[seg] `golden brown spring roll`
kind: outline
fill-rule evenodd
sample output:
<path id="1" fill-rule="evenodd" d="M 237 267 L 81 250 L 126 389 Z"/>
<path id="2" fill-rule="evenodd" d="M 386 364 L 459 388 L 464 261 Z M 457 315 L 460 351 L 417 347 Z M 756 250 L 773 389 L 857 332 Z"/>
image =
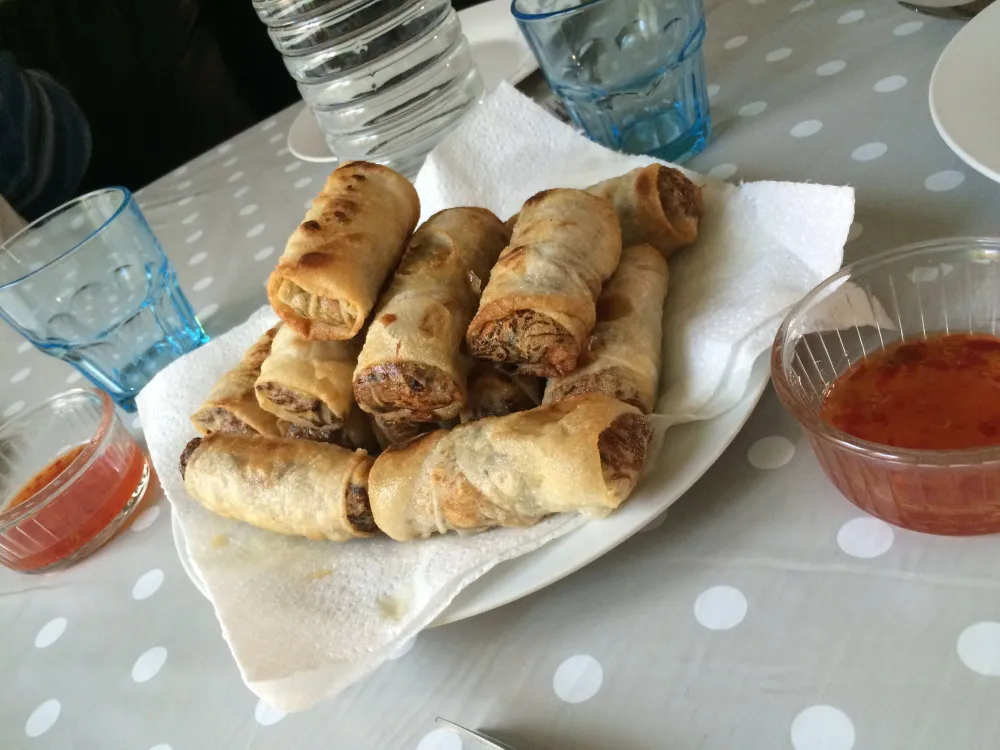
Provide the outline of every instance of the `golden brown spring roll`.
<path id="1" fill-rule="evenodd" d="M 515 364 L 522 374 L 550 377 L 571 373 L 595 321 L 595 302 L 602 286 L 618 265 L 621 249 L 621 235 L 614 210 L 608 201 L 578 190 L 554 189 L 536 194 L 523 205 L 509 245 L 502 253 L 492 271 L 477 312 L 468 329 L 466 340 L 476 358 Z"/>
<path id="2" fill-rule="evenodd" d="M 254 384 L 260 372 L 261 365 L 269 352 L 273 340 L 281 325 L 269 329 L 244 355 L 238 365 L 228 372 L 214 385 L 205 401 L 191 419 L 196 429 L 203 434 L 221 432 L 275 436 L 279 434 L 276 417 L 259 406 L 254 390 Z"/>
<path id="3" fill-rule="evenodd" d="M 187 492 L 207 509 L 221 516 L 236 519 L 273 532 L 336 541 L 372 535 L 376 530 L 368 500 L 368 476 L 373 460 L 363 451 L 352 451 L 333 445 L 301 440 L 215 433 L 189 442 L 180 458 L 180 470 Z"/>
<path id="4" fill-rule="evenodd" d="M 354 404 L 344 423 L 338 427 L 327 426 L 323 427 L 304 426 L 279 419 L 278 428 L 282 436 L 299 439 L 329 443 L 350 449 L 363 449 L 376 456 L 381 450 L 370 417 Z"/>
<path id="5" fill-rule="evenodd" d="M 544 383 L 541 378 L 522 375 L 490 362 L 476 361 L 468 379 L 468 396 L 466 406 L 461 413 L 461 421 L 466 422 L 494 416 L 502 416 L 534 408 L 541 403 Z"/>
<path id="6" fill-rule="evenodd" d="M 645 243 L 653 245 L 666 258 L 676 251 L 693 243 L 697 238 L 699 222 L 703 210 L 701 188 L 692 182 L 678 170 L 654 163 L 592 186 L 586 191 L 611 200 L 620 221 L 623 245 L 628 246 Z"/>
<path id="7" fill-rule="evenodd" d="M 656 401 L 661 357 L 663 312 L 668 283 L 668 264 L 657 250 L 647 243 L 623 249 L 619 267 L 603 290 L 597 304 L 597 323 L 591 335 L 589 349 L 581 359 L 581 368 L 562 378 L 549 380 L 545 392 L 545 404 L 579 393 L 599 392 L 634 405 L 647 414 L 653 410 Z"/>
<path id="8" fill-rule="evenodd" d="M 600 394 L 586 394 L 524 412 L 467 423 L 449 431 L 436 431 L 419 437 L 401 447 L 389 449 L 375 461 L 369 479 L 369 494 L 373 516 L 380 529 L 399 542 L 451 531 L 474 532 L 497 526 L 532 526 L 550 514 L 575 511 L 591 516 L 605 516 L 620 505 L 634 488 L 645 460 L 652 430 L 638 409 Z"/>
<path id="9" fill-rule="evenodd" d="M 354 396 L 360 407 L 369 413 L 408 420 L 433 421 L 455 418 L 466 401 L 467 357 L 460 352 L 464 334 L 479 302 L 481 280 L 485 280 L 509 238 L 503 223 L 490 211 L 480 208 L 453 208 L 436 213 L 416 231 L 392 280 L 381 297 L 354 372 Z"/>
<path id="10" fill-rule="evenodd" d="M 310 341 L 300 336 L 287 326 L 283 326 L 274 337 L 270 352 L 263 362 L 255 386 L 256 396 L 261 408 L 281 419 L 304 428 L 339 428 L 343 425 L 354 404 L 351 380 L 360 347 L 359 341 Z"/>
<path id="11" fill-rule="evenodd" d="M 384 417 L 380 415 L 374 415 L 372 419 L 375 436 L 379 445 L 383 449 L 404 444 L 419 435 L 441 429 L 447 429 L 452 422 L 439 422 L 417 421 L 399 418 Z"/>
<path id="12" fill-rule="evenodd" d="M 268 279 L 267 292 L 271 305 L 280 317 L 302 337 L 318 340 L 346 340 L 358 334 L 375 303 L 379 290 L 400 259 L 408 238 L 419 218 L 420 208 L 416 191 L 406 178 L 387 167 L 371 163 L 355 161 L 344 164 L 333 172 L 302 222 L 290 238 L 276 268 Z"/>

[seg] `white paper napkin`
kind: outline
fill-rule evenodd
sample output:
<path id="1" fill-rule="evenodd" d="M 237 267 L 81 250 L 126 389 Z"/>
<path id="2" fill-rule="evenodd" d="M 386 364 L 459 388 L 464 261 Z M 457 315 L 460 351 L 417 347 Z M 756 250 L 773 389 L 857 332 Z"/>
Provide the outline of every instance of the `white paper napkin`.
<path id="1" fill-rule="evenodd" d="M 211 515 L 185 494 L 177 468 L 178 455 L 194 433 L 188 419 L 217 379 L 275 318 L 266 308 L 242 325 L 166 368 L 140 393 L 138 404 L 153 462 L 182 529 L 190 557 L 207 591 L 246 683 L 256 693 L 278 709 L 299 710 L 336 693 L 373 670 L 440 613 L 462 589 L 498 563 L 526 553 L 585 522 L 576 517 L 555 517 L 529 530 L 497 530 L 464 539 L 453 535 L 407 544 L 378 539 L 339 544 L 284 537 Z M 698 244 L 672 260 L 665 330 L 665 388 L 658 403 L 665 423 L 712 417 L 736 403 L 743 394 L 752 362 L 770 343 L 784 310 L 839 266 L 853 212 L 853 191 L 849 188 L 760 182 L 738 188 L 698 177 L 705 185 L 706 211 Z M 445 206 L 484 205 L 505 219 L 538 189 L 561 186 L 584 186 L 652 161 L 608 152 L 562 124 L 504 84 L 433 152 L 416 180 L 425 218 Z"/>

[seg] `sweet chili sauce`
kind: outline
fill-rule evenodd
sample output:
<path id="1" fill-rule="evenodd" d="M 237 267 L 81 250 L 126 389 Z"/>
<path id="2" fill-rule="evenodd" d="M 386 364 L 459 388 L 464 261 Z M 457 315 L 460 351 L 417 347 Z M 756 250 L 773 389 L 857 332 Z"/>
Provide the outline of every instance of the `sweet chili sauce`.
<path id="1" fill-rule="evenodd" d="M 922 340 L 897 342 L 857 362 L 839 377 L 825 395 L 820 412 L 821 419 L 846 433 L 868 441 L 898 448 L 932 450 L 955 450 L 1000 445 L 1000 338 L 991 335 L 962 333 L 935 336 Z"/>
<path id="2" fill-rule="evenodd" d="M 25 543 L 26 554 L 14 560 L 5 559 L 5 566 L 24 571 L 40 570 L 71 556 L 104 531 L 132 498 L 146 468 L 146 461 L 138 445 L 133 441 L 113 445 L 96 458 L 79 477 L 41 507 L 15 524 L 31 541 L 30 547 Z M 76 460 L 87 446 L 81 445 L 61 454 L 24 485 L 1 510 L 5 513 L 28 501 L 52 482 Z"/>

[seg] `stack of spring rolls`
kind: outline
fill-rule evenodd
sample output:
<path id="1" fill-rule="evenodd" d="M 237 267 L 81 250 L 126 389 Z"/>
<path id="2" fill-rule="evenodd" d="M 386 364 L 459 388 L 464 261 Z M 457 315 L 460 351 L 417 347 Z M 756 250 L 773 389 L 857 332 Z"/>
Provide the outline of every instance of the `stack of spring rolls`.
<path id="1" fill-rule="evenodd" d="M 212 512 L 280 533 L 341 542 L 382 532 L 399 542 L 452 531 L 471 533 L 499 526 L 525 527 L 561 511 L 604 516 L 619 506 L 633 490 L 644 465 L 652 432 L 645 415 L 653 410 L 658 387 L 669 255 L 695 241 L 702 209 L 700 189 L 677 170 L 654 164 L 582 190 L 556 188 L 536 194 L 506 223 L 482 207 L 444 209 L 417 227 L 421 204 L 410 182 L 387 166 L 352 161 L 335 170 L 290 239 L 267 284 L 268 299 L 282 322 L 267 332 L 213 388 L 191 421 L 203 436 L 190 441 L 179 461 L 187 492 Z"/>

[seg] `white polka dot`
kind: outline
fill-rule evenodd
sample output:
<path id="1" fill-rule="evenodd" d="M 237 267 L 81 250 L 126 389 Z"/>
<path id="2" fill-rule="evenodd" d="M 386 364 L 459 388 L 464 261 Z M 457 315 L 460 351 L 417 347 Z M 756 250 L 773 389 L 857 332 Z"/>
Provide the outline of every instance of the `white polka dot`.
<path id="1" fill-rule="evenodd" d="M 230 183 L 233 183 L 243 178 L 245 173 L 242 171 L 236 171 L 230 175 L 227 181 Z"/>
<path id="2" fill-rule="evenodd" d="M 883 93 L 895 92 L 901 89 L 907 85 L 907 78 L 901 75 L 893 75 L 881 79 L 874 84 L 873 88 L 876 92 Z"/>
<path id="3" fill-rule="evenodd" d="M 35 236 L 30 239 L 27 243 L 29 247 L 37 247 L 41 242 L 41 236 Z"/>
<path id="4" fill-rule="evenodd" d="M 212 276 L 207 276 L 200 279 L 193 284 L 192 288 L 195 292 L 199 292 L 204 290 L 211 286 L 214 280 Z"/>
<path id="5" fill-rule="evenodd" d="M 848 243 L 855 240 L 862 235 L 864 229 L 863 225 L 859 222 L 856 221 L 851 224 L 847 238 Z"/>
<path id="6" fill-rule="evenodd" d="M 257 236 L 263 232 L 265 228 L 265 224 L 260 223 L 255 225 L 248 231 L 246 235 L 249 239 Z"/>
<path id="7" fill-rule="evenodd" d="M 851 157 L 854 161 L 867 162 L 877 159 L 884 155 L 887 151 L 887 144 L 879 142 L 871 142 L 858 147 L 852 152 Z"/>
<path id="8" fill-rule="evenodd" d="M 740 35 L 731 38 L 725 41 L 723 45 L 724 49 L 729 50 L 737 49 L 743 45 L 748 41 L 748 37 L 744 35 Z"/>
<path id="9" fill-rule="evenodd" d="M 33 346 L 30 341 L 25 341 L 18 345 L 17 350 L 18 354 L 23 354 L 33 348 Z"/>
<path id="10" fill-rule="evenodd" d="M 178 207 L 185 207 L 194 201 L 192 196 L 186 196 L 178 201 L 177 204 Z"/>
<path id="11" fill-rule="evenodd" d="M 43 267 L 44 263 L 36 261 L 29 264 L 29 270 L 34 271 L 38 270 Z"/>
<path id="12" fill-rule="evenodd" d="M 815 0 L 802 0 L 802 1 L 793 6 L 790 10 L 791 13 L 796 13 L 801 11 L 810 7 L 814 4 Z"/>
<path id="13" fill-rule="evenodd" d="M 786 59 L 791 55 L 793 50 L 790 48 L 785 47 L 776 49 L 770 52 L 765 57 L 766 62 L 777 62 Z"/>
<path id="14" fill-rule="evenodd" d="M 750 117 L 758 115 L 766 109 L 768 103 L 761 101 L 755 101 L 742 106 L 738 111 L 739 116 L 744 117 Z"/>
<path id="15" fill-rule="evenodd" d="M 5 419 L 11 417 L 20 412 L 25 407 L 25 401 L 19 400 L 12 403 L 3 410 L 2 415 Z"/>
<path id="16" fill-rule="evenodd" d="M 584 702 L 594 697 L 601 687 L 603 680 L 603 670 L 601 665 L 594 657 L 584 654 L 580 654 L 569 657 L 560 664 L 553 676 L 553 688 L 557 696 L 565 702 L 574 704 Z"/>
<path id="17" fill-rule="evenodd" d="M 847 12 L 843 14 L 837 19 L 837 23 L 841 25 L 853 24 L 863 19 L 866 15 L 864 10 L 856 9 Z"/>
<path id="18" fill-rule="evenodd" d="M 49 730 L 57 721 L 61 711 L 61 705 L 59 701 L 54 699 L 50 699 L 39 705 L 29 716 L 26 722 L 24 729 L 26 735 L 32 738 L 40 736 Z"/>
<path id="19" fill-rule="evenodd" d="M 994 677 L 1000 676 L 1000 622 L 984 621 L 967 627 L 960 635 L 957 642 L 957 648 L 958 656 L 966 667 L 980 675 Z"/>
<path id="20" fill-rule="evenodd" d="M 737 165 L 730 163 L 723 163 L 717 165 L 709 170 L 707 174 L 710 178 L 721 180 L 726 180 L 735 175 L 738 169 Z"/>
<path id="21" fill-rule="evenodd" d="M 285 166 L 284 171 L 288 173 L 292 172 L 298 169 L 302 166 L 302 162 L 298 161 L 294 161 L 296 162 L 292 162 Z"/>
<path id="22" fill-rule="evenodd" d="M 728 630 L 741 623 L 747 614 L 748 604 L 742 592 L 731 586 L 720 585 L 708 589 L 701 593 L 696 600 L 694 607 L 694 613 L 697 620 L 701 625 L 711 630 Z"/>
<path id="23" fill-rule="evenodd" d="M 829 76 L 834 75 L 844 70 L 846 66 L 846 62 L 842 60 L 832 60 L 818 66 L 815 72 L 820 76 Z"/>
<path id="24" fill-rule="evenodd" d="M 750 464 L 757 469 L 770 470 L 779 468 L 789 463 L 795 454 L 795 445 L 788 439 L 781 436 L 770 436 L 758 440 L 753 443 L 747 453 L 747 458 Z"/>
<path id="25" fill-rule="evenodd" d="M 193 212 L 183 218 L 181 223 L 185 225 L 189 225 L 199 218 L 200 214 L 199 212 Z"/>
<path id="26" fill-rule="evenodd" d="M 132 591 L 132 597 L 136 600 L 144 600 L 155 594 L 162 584 L 164 579 L 164 572 L 160 569 L 152 569 L 141 576 L 134 585 Z"/>
<path id="27" fill-rule="evenodd" d="M 908 36 L 918 31 L 923 28 L 924 24 L 922 21 L 909 21 L 894 27 L 893 34 L 896 36 Z"/>
<path id="28" fill-rule="evenodd" d="M 791 740 L 794 750 L 852 750 L 855 743 L 855 728 L 849 717 L 838 709 L 827 705 L 814 705 L 804 710 L 796 716 L 791 726 Z"/>
<path id="29" fill-rule="evenodd" d="M 249 186 L 244 185 L 237 190 L 234 194 L 234 198 L 238 199 L 244 196 L 250 190 Z"/>
<path id="30" fill-rule="evenodd" d="M 256 722 L 263 726 L 270 726 L 275 724 L 282 720 L 286 716 L 286 712 L 281 711 L 271 706 L 261 699 L 256 704 L 254 715 Z"/>
<path id="31" fill-rule="evenodd" d="M 185 180 L 180 182 L 176 185 L 176 189 L 179 191 L 185 190 L 191 187 L 193 184 L 191 180 Z"/>
<path id="32" fill-rule="evenodd" d="M 172 176 L 176 177 L 180 177 L 184 175 L 188 170 L 188 165 L 183 165 L 172 172 Z"/>
<path id="33" fill-rule="evenodd" d="M 40 649 L 47 648 L 57 641 L 65 632 L 67 625 L 67 620 L 63 617 L 58 617 L 51 620 L 42 627 L 37 634 L 35 640 L 35 646 Z"/>
<path id="34" fill-rule="evenodd" d="M 197 317 L 202 321 L 206 321 L 216 314 L 220 306 L 216 303 L 212 303 L 207 305 L 197 312 Z"/>
<path id="35" fill-rule="evenodd" d="M 253 258 L 257 261 L 262 261 L 271 256 L 274 252 L 275 248 L 272 246 L 267 246 L 258 251 Z"/>
<path id="36" fill-rule="evenodd" d="M 172 750 L 171 746 L 170 746 L 166 744 L 159 744 L 149 749 L 152 750 Z"/>
<path id="37" fill-rule="evenodd" d="M 790 134 L 796 138 L 805 138 L 816 134 L 822 129 L 823 123 L 818 120 L 806 120 L 798 123 L 790 129 Z"/>
<path id="38" fill-rule="evenodd" d="M 305 209 L 307 210 L 311 209 L 313 202 L 313 200 L 314 199 L 310 198 L 306 200 L 304 204 L 303 204 Z"/>
<path id="39" fill-rule="evenodd" d="M 262 124 L 261 129 L 263 131 L 267 131 L 273 129 L 277 125 L 277 121 L 275 119 L 271 119 Z"/>
<path id="40" fill-rule="evenodd" d="M 71 228 L 78 229 L 83 226 L 85 220 L 83 216 L 76 216 L 70 223 Z"/>
<path id="41" fill-rule="evenodd" d="M 462 750 L 463 746 L 462 740 L 453 730 L 446 728 L 437 728 L 425 735 L 416 746 L 416 750 Z"/>
<path id="42" fill-rule="evenodd" d="M 749 4 L 754 6 L 759 5 L 765 4 L 768 0 L 748 0 Z"/>
<path id="43" fill-rule="evenodd" d="M 134 430 L 140 430 L 142 426 L 141 419 L 140 415 L 136 414 L 137 415 L 133 416 L 130 422 L 130 427 Z"/>
<path id="44" fill-rule="evenodd" d="M 297 180 L 294 184 L 294 188 L 299 189 L 304 188 L 311 184 L 313 180 L 311 177 L 304 177 Z"/>
<path id="45" fill-rule="evenodd" d="M 961 185 L 965 180 L 965 174 L 956 170 L 945 170 L 931 175 L 925 180 L 924 185 L 926 189 L 935 192 L 942 192 L 951 190 Z"/>
<path id="46" fill-rule="evenodd" d="M 721 89 L 720 85 L 716 84 L 709 84 L 706 89 L 709 99 L 713 99 L 717 96 Z"/>
<path id="47" fill-rule="evenodd" d="M 78 381 L 82 378 L 82 373 L 75 370 L 69 374 L 66 379 L 66 384 L 72 384 Z"/>
<path id="48" fill-rule="evenodd" d="M 207 252 L 198 252 L 192 256 L 189 260 L 189 265 L 197 265 L 203 262 L 207 257 Z"/>
<path id="49" fill-rule="evenodd" d="M 416 641 L 416 636 L 415 636 L 403 642 L 389 657 L 390 660 L 396 660 L 402 658 L 410 652 L 414 646 Z"/>
<path id="50" fill-rule="evenodd" d="M 290 149 L 285 145 L 276 152 L 276 156 L 280 158 L 285 156 L 290 153 Z"/>
<path id="51" fill-rule="evenodd" d="M 231 143 L 225 143 L 217 148 L 217 152 L 219 155 L 223 155 L 229 152 L 233 147 Z"/>
<path id="52" fill-rule="evenodd" d="M 665 511 L 648 523 L 644 528 L 640 530 L 640 533 L 645 533 L 653 531 L 660 528 L 665 522 L 667 515 L 667 511 Z"/>
<path id="53" fill-rule="evenodd" d="M 18 383 L 24 380 L 29 376 L 31 372 L 31 368 L 23 368 L 10 377 L 10 383 Z"/>
<path id="54" fill-rule="evenodd" d="M 130 527 L 132 531 L 137 532 L 146 530 L 155 522 L 160 514 L 161 510 L 160 505 L 153 505 L 140 513 L 135 519 Z"/>
<path id="55" fill-rule="evenodd" d="M 239 160 L 237 156 L 233 156 L 223 162 L 222 167 L 227 168 L 234 166 Z"/>
<path id="56" fill-rule="evenodd" d="M 891 548 L 894 541 L 894 533 L 891 526 L 882 520 L 868 516 L 862 516 L 851 520 L 842 525 L 837 535 L 837 541 L 840 548 L 850 556 L 863 559 L 869 559 L 883 555 Z"/>
<path id="57" fill-rule="evenodd" d="M 248 204 L 240 209 L 239 214 L 241 216 L 247 216 L 251 215 L 256 212 L 258 208 L 257 204 Z"/>
<path id="58" fill-rule="evenodd" d="M 131 672 L 132 680 L 138 683 L 143 683 L 155 677 L 164 665 L 167 658 L 167 649 L 161 646 L 157 646 L 150 649 L 143 653 L 136 661 L 132 668 Z"/>
<path id="59" fill-rule="evenodd" d="M 188 244 L 192 244 L 200 239 L 204 234 L 204 230 L 199 229 L 187 237 L 186 241 Z"/>
<path id="60" fill-rule="evenodd" d="M 269 139 L 269 143 L 276 144 L 281 141 L 285 137 L 284 133 L 278 132 L 280 133 L 275 134 Z"/>

